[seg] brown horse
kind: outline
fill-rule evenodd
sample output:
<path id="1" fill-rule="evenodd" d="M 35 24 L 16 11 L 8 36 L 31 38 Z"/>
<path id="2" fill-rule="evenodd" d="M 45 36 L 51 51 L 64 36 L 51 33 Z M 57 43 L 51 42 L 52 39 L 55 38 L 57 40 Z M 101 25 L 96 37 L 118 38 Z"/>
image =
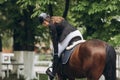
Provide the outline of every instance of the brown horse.
<path id="1" fill-rule="evenodd" d="M 88 40 L 88 41 L 78 44 L 74 49 L 70 57 L 68 62 L 65 64 L 63 64 L 59 63 L 59 68 L 57 72 L 58 80 L 75 80 L 75 78 L 87 78 L 87 80 L 99 80 L 100 76 L 103 74 L 105 76 L 105 80 L 116 80 L 116 53 L 113 47 L 110 46 L 110 45 L 103 41 L 99 40 Z"/>

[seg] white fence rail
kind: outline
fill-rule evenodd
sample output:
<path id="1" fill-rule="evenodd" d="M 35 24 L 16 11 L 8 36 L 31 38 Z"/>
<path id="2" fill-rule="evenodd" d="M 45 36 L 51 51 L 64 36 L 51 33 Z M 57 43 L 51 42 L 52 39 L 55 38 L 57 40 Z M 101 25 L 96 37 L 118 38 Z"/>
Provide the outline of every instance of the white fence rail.
<path id="1" fill-rule="evenodd" d="M 46 71 L 48 67 L 52 65 L 51 61 L 38 61 L 37 63 L 36 61 L 35 68 L 34 69 L 37 75 L 37 80 L 41 80 L 40 77 L 41 79 L 40 74 L 46 74 Z M 44 66 L 36 66 L 38 65 L 46 65 Z M 49 80 L 49 76 L 48 79 Z"/>
<path id="2" fill-rule="evenodd" d="M 116 72 L 117 80 L 120 80 L 120 47 L 117 47 L 116 50 L 117 55 L 116 66 L 116 70 L 117 68 Z"/>

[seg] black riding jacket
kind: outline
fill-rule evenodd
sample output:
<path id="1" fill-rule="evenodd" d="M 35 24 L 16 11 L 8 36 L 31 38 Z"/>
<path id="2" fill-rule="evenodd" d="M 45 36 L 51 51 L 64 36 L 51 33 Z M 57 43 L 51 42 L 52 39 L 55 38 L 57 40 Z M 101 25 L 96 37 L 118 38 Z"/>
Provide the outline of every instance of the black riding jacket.
<path id="1" fill-rule="evenodd" d="M 54 49 L 54 55 L 58 55 L 58 43 L 62 42 L 69 33 L 74 31 L 77 30 L 76 28 L 71 25 L 65 20 L 64 20 L 60 23 L 56 23 L 54 24 L 50 23 L 49 28 L 50 33 L 53 45 Z"/>

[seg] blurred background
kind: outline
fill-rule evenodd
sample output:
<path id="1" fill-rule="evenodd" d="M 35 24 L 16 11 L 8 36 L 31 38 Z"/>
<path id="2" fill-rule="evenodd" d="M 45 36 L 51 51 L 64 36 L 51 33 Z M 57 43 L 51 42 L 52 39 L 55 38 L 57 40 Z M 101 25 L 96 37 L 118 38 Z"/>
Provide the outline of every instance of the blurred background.
<path id="1" fill-rule="evenodd" d="M 49 30 L 45 28 L 40 25 L 38 19 L 38 15 L 43 12 L 50 14 L 52 16 L 60 16 L 64 17 L 67 21 L 75 27 L 79 29 L 83 36 L 85 40 L 92 39 L 98 39 L 103 40 L 115 47 L 117 54 L 117 74 L 118 80 L 119 80 L 120 76 L 120 45 L 120 0 L 92 0 L 88 1 L 84 0 L 0 0 L 0 78 L 4 80 L 28 80 L 35 79 L 39 80 L 41 78 L 43 78 L 41 80 L 46 80 L 49 78 L 45 75 L 45 69 L 46 71 L 47 67 L 51 65 L 52 55 L 52 49 L 50 37 L 48 31 Z M 42 74 L 45 77 L 41 77 Z"/>

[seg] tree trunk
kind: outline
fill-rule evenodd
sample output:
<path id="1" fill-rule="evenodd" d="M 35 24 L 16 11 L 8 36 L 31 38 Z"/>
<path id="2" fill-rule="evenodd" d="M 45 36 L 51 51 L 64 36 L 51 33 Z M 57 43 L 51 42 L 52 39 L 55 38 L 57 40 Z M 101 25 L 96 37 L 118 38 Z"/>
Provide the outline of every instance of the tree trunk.
<path id="1" fill-rule="evenodd" d="M 65 9 L 63 15 L 64 18 L 66 19 L 68 13 L 69 7 L 69 0 L 64 0 L 66 1 L 65 4 Z"/>
<path id="2" fill-rule="evenodd" d="M 53 16 L 53 9 L 51 4 L 49 4 L 48 7 L 49 12 L 50 16 Z"/>
<path id="3" fill-rule="evenodd" d="M 17 62 L 22 62 L 21 59 L 23 59 L 24 65 L 24 75 L 26 76 L 23 76 L 30 80 L 36 77 L 33 69 L 34 62 L 33 58 L 34 60 L 34 52 L 33 54 L 34 48 L 34 40 L 35 42 L 34 37 L 34 26 L 36 25 L 33 25 L 34 23 L 32 19 L 30 17 L 32 13 L 31 11 L 33 11 L 31 6 L 28 6 L 29 11 L 27 13 L 27 10 L 24 10 L 23 13 L 24 14 L 21 18 L 20 16 L 20 21 L 16 21 L 18 22 L 17 28 L 14 29 L 14 47 L 15 55 Z M 21 24 L 21 25 L 18 24 L 22 23 Z M 14 71 L 16 71 L 15 69 Z M 21 53 L 22 52 L 24 53 Z"/>
<path id="4" fill-rule="evenodd" d="M 24 61 L 23 57 L 24 51 L 14 51 L 14 57 L 16 58 L 14 58 L 17 63 L 23 63 L 24 65 Z M 24 69 L 23 65 L 18 66 L 20 67 L 16 66 L 13 66 L 13 73 L 16 73 L 18 68 L 21 69 L 19 68 L 23 68 Z"/>
<path id="5" fill-rule="evenodd" d="M 36 77 L 34 69 L 34 52 L 30 51 L 24 51 L 24 75 L 26 79 L 26 80 L 30 80 L 35 78 Z"/>

